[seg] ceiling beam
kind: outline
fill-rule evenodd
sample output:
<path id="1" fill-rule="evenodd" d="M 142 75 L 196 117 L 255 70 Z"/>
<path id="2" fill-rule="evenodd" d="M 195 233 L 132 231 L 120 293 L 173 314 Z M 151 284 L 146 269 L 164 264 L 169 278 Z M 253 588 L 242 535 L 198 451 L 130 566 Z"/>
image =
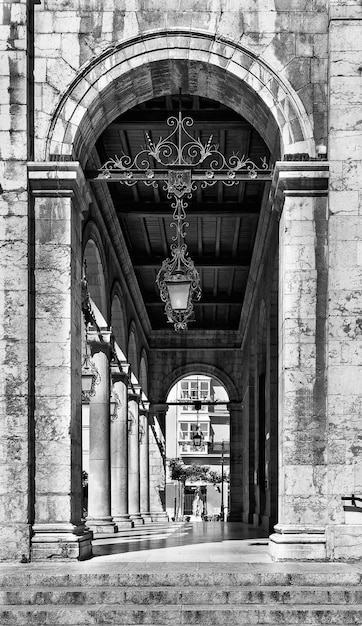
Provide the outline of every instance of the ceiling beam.
<path id="1" fill-rule="evenodd" d="M 237 217 L 241 215 L 255 216 L 258 217 L 260 208 L 259 203 L 255 201 L 241 204 L 231 202 L 220 205 L 217 203 L 206 202 L 198 204 L 192 204 L 186 208 L 187 215 L 192 215 L 196 217 L 200 217 L 212 214 L 220 215 L 220 217 Z M 115 207 L 118 214 L 127 217 L 131 216 L 144 217 L 166 217 L 172 214 L 170 202 L 161 202 L 156 204 L 153 202 L 134 202 L 125 204 Z"/>
<path id="2" fill-rule="evenodd" d="M 228 305 L 242 306 L 243 297 L 241 294 L 239 298 L 220 295 L 217 298 L 212 295 L 203 295 L 200 301 L 195 302 L 193 306 L 223 306 Z M 165 306 L 163 302 L 158 298 L 145 297 L 145 306 L 150 307 Z"/>
<path id="3" fill-rule="evenodd" d="M 247 254 L 242 256 L 239 255 L 237 259 L 230 257 L 217 257 L 205 258 L 204 256 L 200 258 L 192 256 L 194 264 L 198 269 L 205 268 L 231 268 L 244 269 L 248 272 L 251 260 L 251 254 Z M 137 269 L 159 267 L 163 260 L 152 257 L 137 257 L 132 259 L 133 267 Z"/>

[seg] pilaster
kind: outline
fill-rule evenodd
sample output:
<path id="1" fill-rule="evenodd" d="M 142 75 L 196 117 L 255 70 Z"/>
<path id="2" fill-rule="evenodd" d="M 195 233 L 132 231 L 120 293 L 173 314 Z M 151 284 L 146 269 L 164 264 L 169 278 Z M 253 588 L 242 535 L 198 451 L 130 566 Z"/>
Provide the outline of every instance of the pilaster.
<path id="1" fill-rule="evenodd" d="M 150 511 L 150 481 L 149 458 L 149 424 L 148 417 L 149 403 L 142 401 L 139 407 L 139 427 L 140 455 L 140 509 L 142 517 L 145 522 L 152 522 L 152 517 Z"/>
<path id="2" fill-rule="evenodd" d="M 140 453 L 139 430 L 139 417 L 140 387 L 136 385 L 132 385 L 128 390 L 128 434 L 129 440 L 128 477 L 128 486 L 129 512 L 130 518 L 135 526 L 140 525 L 144 523 L 140 510 Z"/>
<path id="3" fill-rule="evenodd" d="M 274 180 L 275 202 L 274 207 L 281 212 L 279 230 L 280 249 L 279 270 L 279 502 L 278 523 L 275 527 L 275 533 L 270 536 L 270 553 L 274 560 L 322 560 L 326 558 L 326 529 L 328 522 L 327 473 L 327 402 L 325 349 L 327 314 L 327 286 L 328 270 L 326 253 L 327 239 L 327 197 L 328 163 L 282 163 L 277 165 Z"/>
<path id="4" fill-rule="evenodd" d="M 166 459 L 165 436 L 165 429 L 166 415 L 168 408 L 167 403 L 150 405 L 148 418 L 149 420 L 149 442 L 150 464 L 150 503 L 151 517 L 153 522 L 163 522 L 168 521 L 168 516 L 165 510 L 165 465 Z"/>
<path id="5" fill-rule="evenodd" d="M 229 402 L 228 407 L 230 415 L 230 441 L 232 444 L 230 447 L 230 498 L 229 521 L 241 521 L 243 510 L 243 486 L 242 482 L 243 470 L 243 419 L 242 404 L 238 402 Z"/>
<path id="6" fill-rule="evenodd" d="M 33 560 L 44 560 L 54 558 L 63 560 L 88 558 L 91 554 L 91 534 L 82 522 L 81 495 L 81 313 L 80 303 L 81 267 L 81 213 L 87 210 L 89 198 L 81 169 L 77 163 L 28 163 L 30 188 L 34 199 L 35 223 L 35 242 L 34 269 L 36 290 L 35 295 L 35 374 L 34 383 L 35 405 L 34 413 L 35 463 L 35 505 L 31 556 Z"/>
<path id="7" fill-rule="evenodd" d="M 111 364 L 111 377 L 116 404 L 116 408 L 111 418 L 110 428 L 111 442 L 111 512 L 113 520 L 117 525 L 118 529 L 131 528 L 133 525 L 128 512 L 128 405 L 127 390 L 129 379 L 130 365 L 125 362 L 121 363 L 114 361 Z"/>

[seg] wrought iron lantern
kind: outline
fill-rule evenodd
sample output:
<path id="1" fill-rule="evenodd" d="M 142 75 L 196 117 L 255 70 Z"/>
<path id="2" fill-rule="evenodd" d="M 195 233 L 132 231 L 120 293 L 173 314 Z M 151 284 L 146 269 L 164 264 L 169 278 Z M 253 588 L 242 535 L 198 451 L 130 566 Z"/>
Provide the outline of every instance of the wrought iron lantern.
<path id="1" fill-rule="evenodd" d="M 121 404 L 120 399 L 114 388 L 113 384 L 112 386 L 110 398 L 110 418 L 111 422 L 117 421 L 116 420 L 118 416 L 118 410 Z"/>
<path id="2" fill-rule="evenodd" d="M 88 352 L 86 346 L 86 353 L 83 361 L 82 368 L 82 400 L 85 402 L 89 402 L 91 397 L 95 395 L 95 386 L 101 381 L 100 375 L 97 369 Z"/>
<path id="3" fill-rule="evenodd" d="M 199 411 L 201 410 L 202 406 L 202 401 L 198 399 L 197 398 L 194 402 L 193 407 L 195 411 L 196 409 L 197 415 L 197 419 L 196 432 L 193 434 L 192 439 L 193 446 L 196 448 L 200 448 L 202 443 L 203 437 L 204 437 L 200 429 L 199 420 Z"/>
<path id="4" fill-rule="evenodd" d="M 201 447 L 203 436 L 200 430 L 200 427 L 198 427 L 196 432 L 193 434 L 192 438 L 193 446 L 198 448 Z"/>

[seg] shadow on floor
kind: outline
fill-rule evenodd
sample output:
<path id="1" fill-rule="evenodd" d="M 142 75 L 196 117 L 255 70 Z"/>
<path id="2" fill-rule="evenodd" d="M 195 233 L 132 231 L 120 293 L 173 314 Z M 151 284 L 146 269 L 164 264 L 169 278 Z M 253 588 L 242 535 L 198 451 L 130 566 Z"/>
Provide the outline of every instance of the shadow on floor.
<path id="1" fill-rule="evenodd" d="M 187 552 L 196 559 L 204 552 L 202 544 L 208 544 L 207 548 L 210 552 L 216 550 L 220 551 L 220 543 L 225 554 L 225 558 L 236 549 L 249 549 L 255 545 L 266 550 L 268 542 L 262 540 L 268 537 L 268 533 L 259 528 L 256 528 L 240 523 L 204 522 L 172 525 L 172 523 L 166 524 L 161 527 L 154 526 L 145 528 L 139 527 L 126 534 L 117 534 L 111 537 L 95 539 L 93 543 L 93 556 L 97 557 L 120 554 L 131 554 L 139 552 L 162 551 L 177 554 L 173 549 L 182 549 L 183 556 Z"/>

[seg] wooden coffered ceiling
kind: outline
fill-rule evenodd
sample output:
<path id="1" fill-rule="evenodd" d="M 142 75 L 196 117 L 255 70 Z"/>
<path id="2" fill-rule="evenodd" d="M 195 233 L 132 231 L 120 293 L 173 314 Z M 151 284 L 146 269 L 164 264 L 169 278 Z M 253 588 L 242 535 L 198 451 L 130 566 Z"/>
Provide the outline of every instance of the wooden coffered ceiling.
<path id="1" fill-rule="evenodd" d="M 220 183 L 205 189 L 198 188 L 189 202 L 187 216 L 189 225 L 186 238 L 189 253 L 201 276 L 202 298 L 195 306 L 195 321 L 189 325 L 190 329 L 217 329 L 234 330 L 238 329 L 263 196 L 268 192 L 269 182 L 256 180 L 243 182 L 229 188 Z M 174 230 L 169 227 L 172 217 L 171 203 L 161 185 L 156 189 L 141 183 L 131 187 L 117 183 L 110 183 L 109 189 L 144 301 L 151 325 L 154 330 L 170 329 L 156 284 L 156 276 L 164 258 L 169 257 L 169 247 Z M 182 111 L 194 119 L 193 134 L 205 143 L 210 135 L 226 157 L 238 152 L 240 156 L 245 154 L 259 165 L 261 157 L 270 158 L 270 153 L 263 139 L 247 121 L 229 109 L 213 101 L 199 97 L 182 95 Z M 165 96 L 144 103 L 122 115 L 109 125 L 97 141 L 96 148 L 101 162 L 123 153 L 133 157 L 145 146 L 145 130 L 154 142 L 170 133 L 165 119 L 178 112 L 179 96 Z"/>

